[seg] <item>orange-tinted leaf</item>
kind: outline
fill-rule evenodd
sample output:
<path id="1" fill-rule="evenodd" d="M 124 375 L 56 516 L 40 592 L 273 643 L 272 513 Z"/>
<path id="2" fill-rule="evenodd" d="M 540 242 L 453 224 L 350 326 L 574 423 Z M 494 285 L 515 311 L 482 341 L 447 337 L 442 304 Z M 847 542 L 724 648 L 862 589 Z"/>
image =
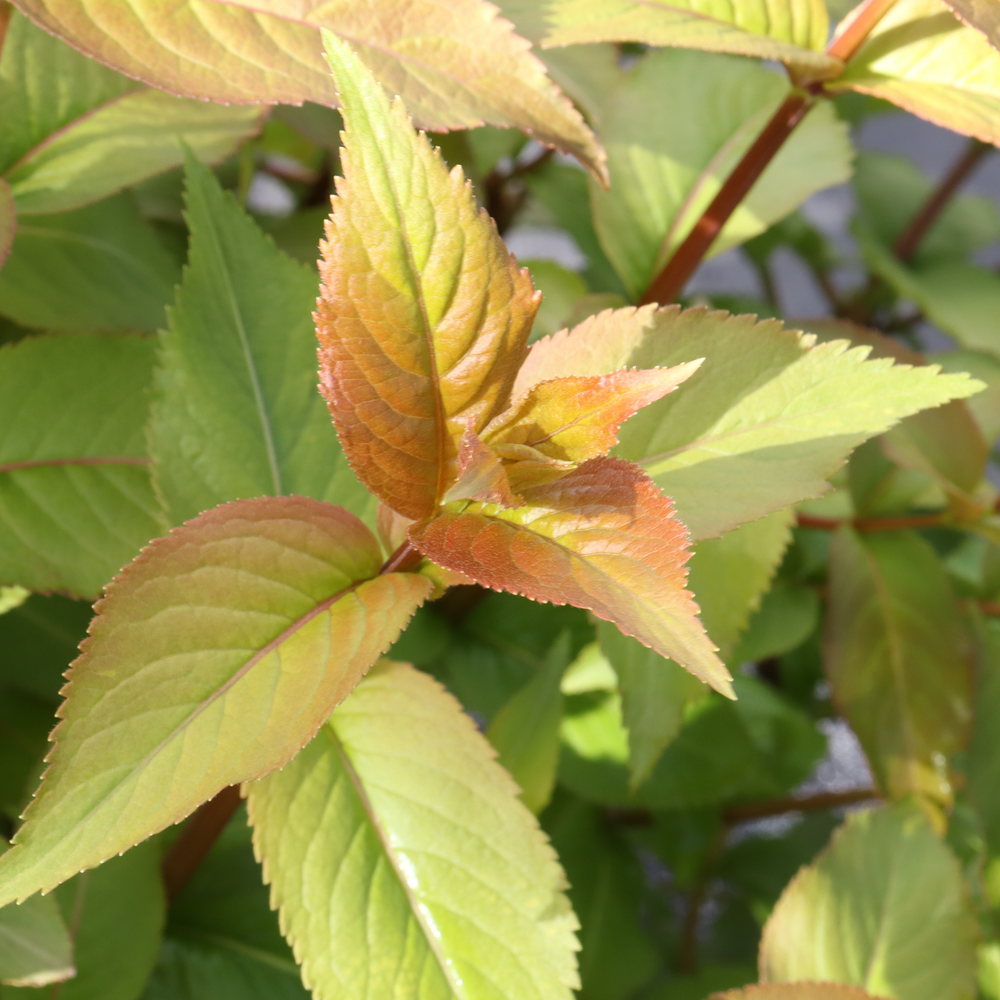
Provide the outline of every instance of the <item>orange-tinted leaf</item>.
<path id="1" fill-rule="evenodd" d="M 11 248 L 16 230 L 16 208 L 9 186 L 6 181 L 0 178 L 0 267 L 2 267 Z"/>
<path id="2" fill-rule="evenodd" d="M 1000 48 L 1000 8 L 995 0 L 945 0 L 945 2 L 964 23 L 981 31 L 995 48 Z"/>
<path id="3" fill-rule="evenodd" d="M 522 594 L 535 600 L 586 608 L 678 663 L 722 692 L 731 695 L 730 678 L 698 620 L 698 606 L 685 587 L 689 540 L 684 526 L 673 517 L 673 505 L 635 465 L 617 459 L 599 458 L 590 460 L 554 482 L 524 490 L 525 507 L 505 511 L 497 505 L 474 503 L 447 509 L 442 515 L 410 527 L 412 543 L 430 558 L 491 588 Z"/>
<path id="4" fill-rule="evenodd" d="M 751 985 L 741 989 L 712 994 L 708 1000 L 878 1000 L 872 995 L 857 987 L 838 983 L 818 982 L 795 982 L 793 983 L 772 983 Z"/>
<path id="5" fill-rule="evenodd" d="M 438 131 L 486 124 L 518 128 L 583 160 L 597 176 L 606 178 L 605 154 L 578 112 L 553 83 L 527 43 L 486 0 L 173 0 L 136 0 L 95 4 L 85 0 L 19 0 L 18 7 L 38 24 L 80 50 L 131 76 L 173 93 L 225 103 L 301 103 L 306 100 L 336 106 L 337 94 L 323 61 L 322 30 L 328 29 L 356 45 L 362 58 L 391 93 L 400 95 L 420 126 Z"/>
<path id="6" fill-rule="evenodd" d="M 563 461 L 580 462 L 608 453 L 616 443 L 619 426 L 640 409 L 669 393 L 696 371 L 703 359 L 669 368 L 614 371 L 606 375 L 586 377 L 578 376 L 554 379 L 534 385 L 506 411 L 494 419 L 484 430 L 483 439 L 492 446 L 509 444 L 526 445 L 549 457 Z"/>
<path id="7" fill-rule="evenodd" d="M 476 433 L 469 428 L 463 437 L 459 447 L 458 466 L 458 478 L 442 499 L 446 502 L 463 499 L 471 499 L 507 507 L 522 506 L 523 500 L 512 492 L 510 482 L 498 455 L 486 445 Z"/>
<path id="8" fill-rule="evenodd" d="M 342 177 L 322 248 L 322 295 L 316 316 L 323 389 L 349 462 L 367 487 L 392 508 L 411 518 L 429 517 L 457 475 L 458 444 L 469 426 L 476 433 L 508 405 L 514 378 L 525 355 L 527 335 L 539 301 L 526 270 L 519 270 L 487 215 L 477 209 L 471 190 L 458 167 L 451 173 L 424 135 L 416 135 L 400 101 L 391 106 L 383 90 L 345 43 L 327 35 L 331 62 L 343 103 L 346 127 Z"/>

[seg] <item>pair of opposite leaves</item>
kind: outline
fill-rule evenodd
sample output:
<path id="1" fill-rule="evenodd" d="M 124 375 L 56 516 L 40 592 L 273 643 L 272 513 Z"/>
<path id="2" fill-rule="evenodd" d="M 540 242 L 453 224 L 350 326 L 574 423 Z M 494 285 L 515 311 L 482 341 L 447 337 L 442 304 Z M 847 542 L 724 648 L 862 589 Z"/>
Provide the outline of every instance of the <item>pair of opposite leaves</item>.
<path id="1" fill-rule="evenodd" d="M 459 170 L 452 172 L 346 44 L 328 33 L 325 40 L 345 111 L 344 170 L 323 250 L 323 292 L 317 315 L 322 382 L 346 455 L 364 484 L 406 523 L 411 546 L 435 563 L 491 587 L 591 609 L 728 694 L 730 678 L 698 620 L 698 608 L 685 586 L 689 539 L 670 502 L 636 465 L 607 456 L 622 421 L 690 376 L 701 362 L 643 371 L 613 370 L 605 376 L 560 378 L 569 356 L 621 354 L 613 317 L 527 351 L 527 339 L 539 298 L 474 200 Z M 363 523 L 341 508 L 296 496 L 237 501 L 211 510 L 150 545 L 108 588 L 80 657 L 70 670 L 49 769 L 11 849 L 0 862 L 0 904 L 45 890 L 177 821 L 227 785 L 262 777 L 294 759 L 433 590 L 428 576 L 382 567 L 378 544 Z"/>

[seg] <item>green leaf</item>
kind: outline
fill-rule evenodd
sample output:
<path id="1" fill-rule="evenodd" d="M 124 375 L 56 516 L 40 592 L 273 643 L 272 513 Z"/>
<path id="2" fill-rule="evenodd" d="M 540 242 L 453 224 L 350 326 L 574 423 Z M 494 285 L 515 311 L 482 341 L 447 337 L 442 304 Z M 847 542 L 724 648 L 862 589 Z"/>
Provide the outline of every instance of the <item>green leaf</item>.
<path id="1" fill-rule="evenodd" d="M 820 344 L 775 322 L 696 309 L 646 307 L 601 313 L 572 330 L 536 342 L 518 376 L 515 392 L 539 380 L 567 375 L 598 375 L 623 367 L 651 368 L 706 357 L 698 371 L 677 391 L 642 410 L 622 427 L 616 453 L 639 464 L 676 503 L 677 513 L 697 540 L 718 535 L 738 525 L 826 491 L 828 479 L 854 447 L 916 411 L 974 394 L 982 384 L 959 375 L 939 375 L 935 366 L 893 365 L 890 359 L 865 360 L 869 348 L 848 349 L 847 341 Z"/>
<path id="2" fill-rule="evenodd" d="M 878 22 L 831 88 L 856 90 L 883 99 L 946 128 L 992 143 L 1000 142 L 1000 55 L 980 32 L 963 24 L 941 0 L 898 0 Z"/>
<path id="3" fill-rule="evenodd" d="M 911 532 L 884 532 L 860 536 L 849 529 L 841 529 L 831 544 L 829 598 L 825 630 L 825 664 L 834 697 L 861 741 L 881 787 L 893 798 L 915 793 L 948 805 L 953 795 L 947 761 L 968 739 L 972 697 L 969 647 L 947 573 L 928 543 Z"/>
<path id="4" fill-rule="evenodd" d="M 42 768 L 43 759 L 48 746 L 47 737 L 56 723 L 53 705 L 15 686 L 0 684 L 0 813 L 12 826 L 29 800 L 30 793 Z"/>
<path id="5" fill-rule="evenodd" d="M 0 909 L 0 983 L 15 986 L 38 987 L 61 982 L 74 975 L 72 944 L 54 898 L 36 896 L 19 906 L 11 904 Z"/>
<path id="6" fill-rule="evenodd" d="M 931 356 L 930 361 L 940 365 L 945 372 L 967 372 L 986 385 L 986 389 L 970 398 L 966 404 L 977 422 L 984 441 L 995 442 L 1000 433 L 1000 359 L 985 353 L 962 349 Z"/>
<path id="7" fill-rule="evenodd" d="M 163 528 L 151 486 L 143 437 L 154 352 L 154 342 L 141 337 L 80 335 L 60 337 L 32 337 L 0 349 L 0 580 L 39 590 L 59 590 L 94 599 L 119 568 Z"/>
<path id="8" fill-rule="evenodd" d="M 149 437 L 155 483 L 174 525 L 226 500 L 266 495 L 298 494 L 337 503 L 358 515 L 369 513 L 370 499 L 347 465 L 321 396 L 316 391 L 316 355 L 311 313 L 316 298 L 316 274 L 280 252 L 221 188 L 209 170 L 189 156 L 187 166 L 186 217 L 191 233 L 190 257 L 162 341 L 160 367 L 156 375 Z"/>
<path id="9" fill-rule="evenodd" d="M 154 331 L 164 324 L 166 304 L 171 301 L 180 268 L 150 224 L 141 218 L 130 196 L 123 194 L 72 212 L 34 217 L 19 224 L 10 255 L 0 273 L 0 314 L 24 326 L 52 330 L 117 330 L 128 328 Z"/>
<path id="10" fill-rule="evenodd" d="M 485 734 L 498 753 L 498 762 L 508 770 L 520 788 L 522 800 L 533 813 L 538 814 L 548 803 L 554 787 L 558 762 L 562 711 L 561 681 L 570 659 L 570 633 L 564 630 L 554 642 L 540 671 L 508 701 L 500 708 Z"/>
<path id="11" fill-rule="evenodd" d="M 434 998 L 569 998 L 576 984 L 576 920 L 563 893 L 564 875 L 532 816 L 518 800 L 516 786 L 492 758 L 492 750 L 457 703 L 431 679 L 405 665 L 384 661 L 334 714 L 329 723 L 288 767 L 246 787 L 255 845 L 285 931 L 301 961 L 304 980 L 319 1000 L 359 995 Z"/>
<path id="12" fill-rule="evenodd" d="M 673 661 L 662 656 L 622 633 L 611 623 L 599 623 L 598 630 L 601 649 L 618 678 L 622 709 L 622 722 L 628 733 L 628 755 L 630 789 L 634 790 L 646 780 L 663 751 L 679 733 L 687 706 L 703 697 L 707 690 L 705 685 Z"/>
<path id="13" fill-rule="evenodd" d="M 644 873 L 639 860 L 620 835 L 613 830 L 597 808 L 574 801 L 569 808 L 560 812 L 550 830 L 554 846 L 565 869 L 570 886 L 570 900 L 579 918 L 581 1000 L 625 1000 L 653 976 L 659 963 L 657 950 L 640 921 L 640 908 L 644 900 Z"/>
<path id="14" fill-rule="evenodd" d="M 235 502 L 206 513 L 148 547 L 108 588 L 80 657 L 71 669 L 49 769 L 10 851 L 0 862 L 0 901 L 22 898 L 97 864 L 179 820 L 226 785 L 261 776 L 287 763 L 310 738 L 383 650 L 387 648 L 432 587 L 424 576 L 394 573 L 376 577 L 382 559 L 377 542 L 363 524 L 342 509 L 303 498 L 268 498 Z"/>
<path id="15" fill-rule="evenodd" d="M 99 15 L 80 0 L 24 0 L 20 7 L 39 24 L 76 47 L 128 75 L 170 92 L 225 104 L 268 103 L 300 104 L 306 100 L 337 107 L 337 93 L 324 64 L 321 31 L 326 29 L 355 44 L 362 58 L 390 92 L 402 95 L 419 126 L 438 131 L 489 124 L 520 129 L 581 158 L 599 173 L 603 167 L 602 151 L 577 111 L 545 74 L 543 65 L 530 54 L 530 46 L 483 0 L 454 0 L 447 9 L 417 7 L 401 2 L 381 6 L 377 13 L 348 4 L 307 3 L 293 8 L 280 0 L 240 1 L 221 8 L 204 0 L 185 0 L 168 12 L 155 0 L 142 0 L 127 11 L 115 8 Z"/>
<path id="16" fill-rule="evenodd" d="M 0 177 L 0 268 L 3 267 L 13 243 L 17 227 L 16 206 L 8 184 Z"/>
<path id="17" fill-rule="evenodd" d="M 748 986 L 740 990 L 734 990 L 713 994 L 709 1000 L 878 1000 L 865 991 L 854 987 L 831 983 L 799 982 L 801 983 L 760 984 Z"/>
<path id="18" fill-rule="evenodd" d="M 968 790 L 983 824 L 987 844 L 991 854 L 1000 856 L 1000 800 L 996 793 L 1000 780 L 1000 740 L 997 729 L 1000 718 L 1000 622 L 995 619 L 984 619 L 975 630 L 976 648 L 976 694 L 972 734 L 965 758 L 964 769 L 968 779 Z"/>
<path id="19" fill-rule="evenodd" d="M 975 995 L 975 953 L 976 927 L 966 901 L 959 864 L 946 846 L 935 836 L 924 817 L 908 806 L 895 807 L 851 814 L 826 851 L 811 866 L 802 870 L 785 890 L 765 928 L 760 951 L 761 981 L 823 980 L 860 986 L 875 995 L 903 1000 L 971 1000 Z"/>
<path id="20" fill-rule="evenodd" d="M 549 0 L 545 8 L 549 31 L 543 43 L 545 47 L 607 41 L 632 41 L 654 46 L 675 46 L 776 60 L 817 77 L 836 74 L 843 64 L 823 52 L 828 40 L 829 20 L 824 0 L 769 0 L 720 4 L 705 0 Z"/>
<path id="21" fill-rule="evenodd" d="M 820 606 L 816 591 L 808 587 L 779 581 L 763 598 L 759 608 L 750 619 L 747 630 L 738 642 L 732 655 L 732 663 L 757 662 L 789 652 L 798 646 L 814 632 L 820 620 Z"/>
<path id="22" fill-rule="evenodd" d="M 260 868 L 254 857 L 245 809 L 241 807 L 170 908 L 166 933 L 159 960 L 141 1000 L 310 1000 L 310 994 L 302 985 L 295 959 L 279 930 L 277 914 L 270 910 L 267 887 L 262 882 Z"/>
<path id="23" fill-rule="evenodd" d="M 607 148 L 611 185 L 607 192 L 590 183 L 593 219 L 603 247 L 633 299 L 639 298 L 706 209 L 726 179 L 787 94 L 789 86 L 780 77 L 746 60 L 682 50 L 655 50 L 647 54 L 609 97 L 602 111 L 601 139 Z M 846 125 L 838 121 L 833 108 L 825 103 L 812 110 L 779 151 L 712 245 L 714 255 L 761 233 L 816 192 L 850 178 L 852 153 Z"/>
<path id="24" fill-rule="evenodd" d="M 75 931 L 73 940 L 76 976 L 61 988 L 58 1000 L 138 1000 L 154 966 L 159 952 L 166 910 L 158 844 L 147 841 L 119 857 L 111 858 L 97 869 L 80 874 L 58 888 L 56 895 L 65 918 Z"/>
<path id="25" fill-rule="evenodd" d="M 577 301 L 588 293 L 587 285 L 581 276 L 553 261 L 545 260 L 525 260 L 521 263 L 528 268 L 535 286 L 542 294 L 542 300 L 531 331 L 531 341 L 558 331 L 566 326 L 566 320 Z"/>

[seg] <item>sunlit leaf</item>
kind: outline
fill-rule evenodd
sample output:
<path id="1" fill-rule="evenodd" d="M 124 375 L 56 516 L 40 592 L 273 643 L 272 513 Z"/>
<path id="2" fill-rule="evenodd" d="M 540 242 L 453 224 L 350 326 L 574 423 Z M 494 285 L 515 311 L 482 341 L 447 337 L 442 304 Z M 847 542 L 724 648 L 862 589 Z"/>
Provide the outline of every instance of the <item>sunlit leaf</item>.
<path id="1" fill-rule="evenodd" d="M 788 92 L 788 82 L 748 60 L 675 49 L 650 51 L 606 100 L 602 113 L 601 138 L 607 149 L 612 183 L 608 192 L 591 183 L 593 219 L 603 247 L 633 298 L 639 298 L 692 228 Z M 816 192 L 850 178 L 852 152 L 845 123 L 838 122 L 832 106 L 825 102 L 811 111 L 782 147 L 711 246 L 714 255 L 761 233 Z"/>
<path id="2" fill-rule="evenodd" d="M 425 578 L 410 574 L 377 575 L 382 556 L 374 536 L 345 510 L 302 498 L 267 498 L 233 503 L 210 511 L 150 545 L 107 590 L 79 659 L 72 665 L 49 769 L 10 851 L 0 862 L 0 901 L 23 898 L 122 851 L 181 818 L 224 787 L 283 766 L 307 742 L 382 651 L 388 647 L 432 586 Z"/>
<path id="3" fill-rule="evenodd" d="M 945 0 L 948 6 L 967 24 L 981 31 L 995 47 L 1000 47 L 1000 12 L 990 0 Z"/>
<path id="4" fill-rule="evenodd" d="M 532 812 L 539 813 L 549 801 L 554 787 L 558 762 L 562 711 L 561 679 L 569 663 L 570 633 L 566 630 L 556 639 L 540 671 L 507 702 L 500 708 L 485 734 L 497 751 L 499 763 L 508 770 L 521 789 L 521 798 Z"/>
<path id="5" fill-rule="evenodd" d="M 1000 143 L 1000 55 L 983 34 L 959 21 L 946 4 L 937 0 L 898 0 L 878 22 L 834 86 L 859 91 L 887 100 L 917 115 L 949 129 L 992 143 Z"/>
<path id="6" fill-rule="evenodd" d="M 730 693 L 729 678 L 697 618 L 697 606 L 685 587 L 688 544 L 685 528 L 673 517 L 673 505 L 635 465 L 615 459 L 601 458 L 588 461 L 559 480 L 523 490 L 526 507 L 506 510 L 495 505 L 477 503 L 449 505 L 441 515 L 411 527 L 409 536 L 416 547 L 434 561 L 493 589 L 512 591 L 540 601 L 586 608 L 678 663 L 725 694 Z"/>
<path id="7" fill-rule="evenodd" d="M 760 2 L 714 3 L 710 0 L 548 0 L 544 12 L 550 29 L 543 44 L 553 46 L 606 41 L 632 41 L 654 46 L 676 46 L 776 60 L 818 76 L 837 73 L 841 61 L 824 54 L 829 32 L 829 18 L 824 0 L 764 0 Z"/>
<path id="8" fill-rule="evenodd" d="M 350 41 L 387 89 L 401 96 L 420 126 L 438 131 L 484 124 L 516 127 L 581 158 L 598 172 L 602 166 L 601 151 L 579 114 L 548 78 L 526 42 L 483 0 L 457 0 L 446 5 L 427 0 L 397 0 L 389 5 L 373 1 L 326 4 L 315 0 L 290 5 L 284 0 L 226 3 L 209 0 L 184 0 L 168 10 L 157 0 L 142 0 L 127 7 L 96 11 L 80 0 L 19 0 L 18 7 L 44 28 L 126 74 L 173 93 L 226 103 L 338 104 L 337 92 L 324 64 L 321 30 L 327 29 Z"/>
<path id="9" fill-rule="evenodd" d="M 971 1000 L 975 995 L 975 924 L 968 907 L 958 861 L 932 831 L 925 818 L 912 808 L 898 806 L 850 815 L 828 849 L 789 884 L 766 925 L 761 943 L 760 966 L 762 982 L 820 980 L 861 986 L 874 996 L 913 1000 Z"/>
<path id="10" fill-rule="evenodd" d="M 33 337 L 0 349 L 0 581 L 40 590 L 59 590 L 94 599 L 122 564 L 164 528 L 151 485 L 143 435 L 154 355 L 154 342 L 140 337 L 79 335 L 71 337 Z"/>
<path id="11" fill-rule="evenodd" d="M 517 787 L 493 759 L 493 751 L 455 700 L 434 681 L 410 667 L 385 661 L 363 682 L 290 766 L 246 787 L 254 841 L 285 930 L 302 965 L 304 980 L 319 1000 L 359 995 L 437 998 L 488 997 L 516 1000 L 527 997 L 569 1000 L 576 979 L 576 920 L 563 893 L 566 881 L 544 836 L 517 797 Z"/>
<path id="12" fill-rule="evenodd" d="M 535 381 L 562 376 L 602 374 L 624 366 L 665 367 L 703 356 L 706 360 L 681 390 L 643 409 L 622 427 L 617 454 L 639 464 L 676 503 L 677 514 L 697 539 L 716 536 L 742 523 L 826 491 L 826 480 L 857 445 L 914 412 L 975 393 L 982 384 L 958 375 L 939 375 L 935 366 L 913 368 L 883 359 L 865 361 L 868 348 L 849 349 L 846 341 L 818 344 L 776 322 L 697 309 L 645 307 L 600 313 L 573 329 L 536 342 L 518 377 L 515 391 Z"/>
<path id="13" fill-rule="evenodd" d="M 459 168 L 451 173 L 425 137 L 414 133 L 401 102 L 391 105 L 383 90 L 346 45 L 329 36 L 329 55 L 343 100 L 346 130 L 338 192 L 323 249 L 323 288 L 317 318 L 323 388 L 349 461 L 360 479 L 378 497 L 404 515 L 417 519 L 431 514 L 456 475 L 457 444 L 467 429 L 477 432 L 506 407 L 537 303 L 527 271 L 519 271 L 485 213 L 480 213 Z"/>
<path id="14" fill-rule="evenodd" d="M 221 187 L 206 167 L 188 158 L 185 214 L 191 233 L 189 261 L 161 343 L 160 367 L 156 375 L 149 438 L 155 481 L 174 525 L 224 501 L 254 496 L 296 494 L 336 503 L 361 516 L 369 511 L 370 499 L 347 465 L 316 384 L 316 358 L 311 316 L 316 294 L 316 275 L 278 251 Z"/>
<path id="15" fill-rule="evenodd" d="M 154 331 L 164 325 L 166 305 L 173 299 L 174 286 L 180 275 L 180 265 L 163 244 L 152 225 L 141 217 L 127 192 L 69 213 L 36 216 L 20 220 L 9 256 L 0 273 L 0 314 L 28 327 L 49 330 L 109 330 L 134 329 Z"/>
<path id="16" fill-rule="evenodd" d="M 968 740 L 972 699 L 970 649 L 947 574 L 931 547 L 912 532 L 858 534 L 844 528 L 831 545 L 829 599 L 825 638 L 826 670 L 835 697 L 865 749 L 882 789 L 894 798 L 914 793 L 948 804 L 952 795 L 947 759 Z"/>
<path id="17" fill-rule="evenodd" d="M 740 990 L 732 990 L 721 993 L 712 994 L 709 1000 L 878 1000 L 868 993 L 856 987 L 833 983 L 799 982 L 795 983 L 777 983 L 752 985 Z"/>

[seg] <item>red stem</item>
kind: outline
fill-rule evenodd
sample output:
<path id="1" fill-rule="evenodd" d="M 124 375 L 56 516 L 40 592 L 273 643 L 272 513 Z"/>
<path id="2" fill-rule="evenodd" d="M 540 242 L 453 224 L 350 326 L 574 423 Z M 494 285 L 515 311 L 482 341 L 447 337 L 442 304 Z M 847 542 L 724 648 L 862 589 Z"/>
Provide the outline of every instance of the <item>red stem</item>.
<path id="1" fill-rule="evenodd" d="M 0 0 L 0 54 L 2 54 L 3 47 L 8 27 L 13 11 L 13 6 L 5 0 Z"/>
<path id="2" fill-rule="evenodd" d="M 386 561 L 380 569 L 380 575 L 395 572 L 408 572 L 417 568 L 424 557 L 410 542 L 406 541 L 398 547 Z"/>
<path id="3" fill-rule="evenodd" d="M 725 823 L 732 824 L 781 815 L 791 812 L 804 812 L 821 811 L 881 798 L 881 794 L 876 788 L 865 788 L 836 792 L 828 792 L 799 798 L 789 797 L 730 806 L 724 812 Z"/>
<path id="4" fill-rule="evenodd" d="M 897 0 L 866 0 L 866 2 L 858 7 L 853 18 L 839 35 L 835 37 L 826 50 L 827 54 L 846 62 L 852 58 L 876 25 Z"/>
<path id="5" fill-rule="evenodd" d="M 241 803 L 239 786 L 233 785 L 225 788 L 197 810 L 174 842 L 162 861 L 161 870 L 168 901 L 176 899 L 210 851 Z"/>
<path id="6" fill-rule="evenodd" d="M 924 238 L 956 191 L 969 176 L 987 153 L 993 149 L 991 145 L 972 138 L 963 154 L 920 210 L 899 236 L 894 247 L 894 252 L 898 259 L 905 262 L 910 260 Z"/>
<path id="7" fill-rule="evenodd" d="M 850 525 L 860 532 L 872 532 L 905 530 L 939 526 L 944 523 L 944 516 L 939 513 L 934 514 L 902 516 L 896 517 L 874 517 L 847 519 L 816 517 L 804 514 L 797 515 L 797 522 L 799 527 L 818 530 L 835 531 L 845 525 Z"/>

